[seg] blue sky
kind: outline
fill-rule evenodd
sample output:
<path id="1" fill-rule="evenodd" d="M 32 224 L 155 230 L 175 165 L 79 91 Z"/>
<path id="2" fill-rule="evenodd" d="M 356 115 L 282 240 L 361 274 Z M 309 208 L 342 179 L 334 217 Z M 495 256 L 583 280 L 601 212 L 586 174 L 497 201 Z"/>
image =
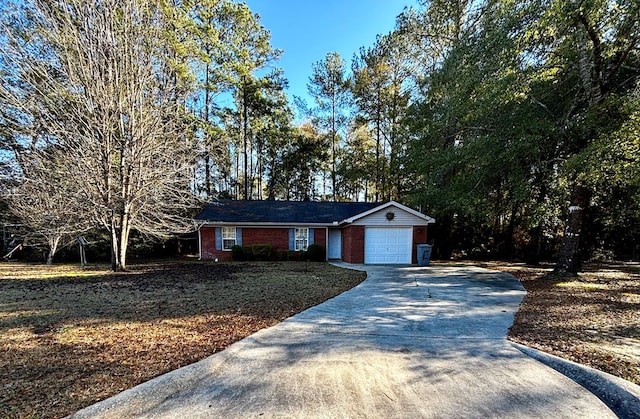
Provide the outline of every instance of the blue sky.
<path id="1" fill-rule="evenodd" d="M 373 45 L 378 34 L 385 34 L 394 29 L 396 17 L 403 11 L 405 6 L 415 6 L 417 0 L 244 0 L 251 10 L 260 15 L 262 25 L 271 32 L 273 47 L 283 50 L 283 55 L 276 65 L 284 70 L 285 75 L 289 81 L 288 94 L 292 101 L 294 95 L 303 97 L 307 102 L 311 101 L 307 94 L 307 83 L 312 71 L 312 64 L 323 59 L 327 53 L 337 51 L 349 66 L 353 55 L 363 46 L 368 47 Z"/>

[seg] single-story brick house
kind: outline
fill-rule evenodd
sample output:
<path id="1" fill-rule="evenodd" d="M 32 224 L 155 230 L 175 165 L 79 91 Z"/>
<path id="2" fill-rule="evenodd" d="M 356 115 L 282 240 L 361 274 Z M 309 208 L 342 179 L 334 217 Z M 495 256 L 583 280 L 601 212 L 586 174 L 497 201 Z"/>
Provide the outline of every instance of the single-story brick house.
<path id="1" fill-rule="evenodd" d="M 405 264 L 416 263 L 416 244 L 427 243 L 427 225 L 436 222 L 433 218 L 393 201 L 384 203 L 340 202 L 217 200 L 205 207 L 194 219 L 198 231 L 199 253 L 201 259 L 230 260 L 232 246 L 271 245 L 274 252 L 305 250 L 312 242 L 325 247 L 327 259 L 344 261 L 350 263 L 368 263 Z"/>

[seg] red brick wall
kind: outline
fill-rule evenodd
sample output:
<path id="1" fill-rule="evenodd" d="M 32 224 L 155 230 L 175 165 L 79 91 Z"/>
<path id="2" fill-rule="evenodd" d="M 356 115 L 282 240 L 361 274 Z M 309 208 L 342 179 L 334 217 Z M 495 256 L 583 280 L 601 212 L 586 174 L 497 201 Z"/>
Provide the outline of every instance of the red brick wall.
<path id="1" fill-rule="evenodd" d="M 242 245 L 245 246 L 271 244 L 273 255 L 276 255 L 278 251 L 288 251 L 289 247 L 289 228 L 242 228 Z M 200 229 L 201 245 L 201 259 L 210 260 L 217 258 L 223 261 L 232 260 L 231 251 L 226 251 L 216 250 L 215 227 L 204 227 Z M 326 229 L 317 227 L 314 231 L 314 243 L 320 244 L 326 249 Z"/>
<path id="2" fill-rule="evenodd" d="M 320 245 L 324 248 L 325 252 L 325 254 L 327 249 L 326 236 L 326 229 L 324 228 L 315 228 L 314 231 L 314 243 Z"/>
<path id="3" fill-rule="evenodd" d="M 344 262 L 351 263 L 364 263 L 364 233 L 365 229 L 364 226 L 349 226 L 343 229 L 342 240 L 342 256 Z"/>
<path id="4" fill-rule="evenodd" d="M 232 260 L 232 256 L 230 251 L 226 251 L 216 250 L 216 246 L 215 227 L 204 227 L 200 229 L 201 247 L 201 253 L 200 258 L 203 260 L 212 260 L 216 258 L 222 261 L 228 261 Z"/>
<path id="5" fill-rule="evenodd" d="M 260 245 L 271 245 L 273 254 L 280 250 L 288 251 L 289 247 L 289 228 L 242 228 L 242 242 L 243 246 Z"/>
<path id="6" fill-rule="evenodd" d="M 413 229 L 412 252 L 412 263 L 417 265 L 417 251 L 416 244 L 423 244 L 427 243 L 427 226 L 414 226 Z"/>

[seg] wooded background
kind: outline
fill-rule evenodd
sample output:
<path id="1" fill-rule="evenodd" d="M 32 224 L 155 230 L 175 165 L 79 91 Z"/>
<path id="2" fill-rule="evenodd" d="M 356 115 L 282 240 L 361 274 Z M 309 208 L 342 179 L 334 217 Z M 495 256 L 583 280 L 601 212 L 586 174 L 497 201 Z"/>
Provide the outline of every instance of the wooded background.
<path id="1" fill-rule="evenodd" d="M 286 75 L 276 67 L 280 51 L 271 46 L 269 33 L 246 5 L 226 0 L 95 0 L 3 0 L 0 9 L 0 181 L 4 230 L 47 248 L 50 262 L 58 249 L 82 234 L 109 241 L 113 269 L 125 269 L 130 237 L 163 241 L 190 228 L 189 219 L 203 203 L 215 198 L 250 199 L 397 201 L 421 210 L 438 221 L 429 231 L 435 257 L 516 258 L 532 263 L 554 259 L 560 273 L 575 273 L 584 259 L 640 258 L 640 3 L 636 0 L 432 0 L 403 12 L 391 34 L 383 34 L 348 60 L 332 52 L 310 68 L 309 91 L 313 104 L 298 98 L 292 104 L 285 95 Z"/>

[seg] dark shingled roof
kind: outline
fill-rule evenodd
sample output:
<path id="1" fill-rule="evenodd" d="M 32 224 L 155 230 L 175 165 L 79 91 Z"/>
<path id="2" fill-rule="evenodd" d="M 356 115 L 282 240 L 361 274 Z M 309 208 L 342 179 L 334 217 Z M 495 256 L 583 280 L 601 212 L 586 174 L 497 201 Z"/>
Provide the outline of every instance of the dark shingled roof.
<path id="1" fill-rule="evenodd" d="M 344 220 L 382 205 L 382 203 L 342 202 L 289 201 L 259 201 L 237 200 L 218 200 L 207 205 L 194 219 L 198 221 L 226 223 L 265 223 L 330 224 Z"/>

